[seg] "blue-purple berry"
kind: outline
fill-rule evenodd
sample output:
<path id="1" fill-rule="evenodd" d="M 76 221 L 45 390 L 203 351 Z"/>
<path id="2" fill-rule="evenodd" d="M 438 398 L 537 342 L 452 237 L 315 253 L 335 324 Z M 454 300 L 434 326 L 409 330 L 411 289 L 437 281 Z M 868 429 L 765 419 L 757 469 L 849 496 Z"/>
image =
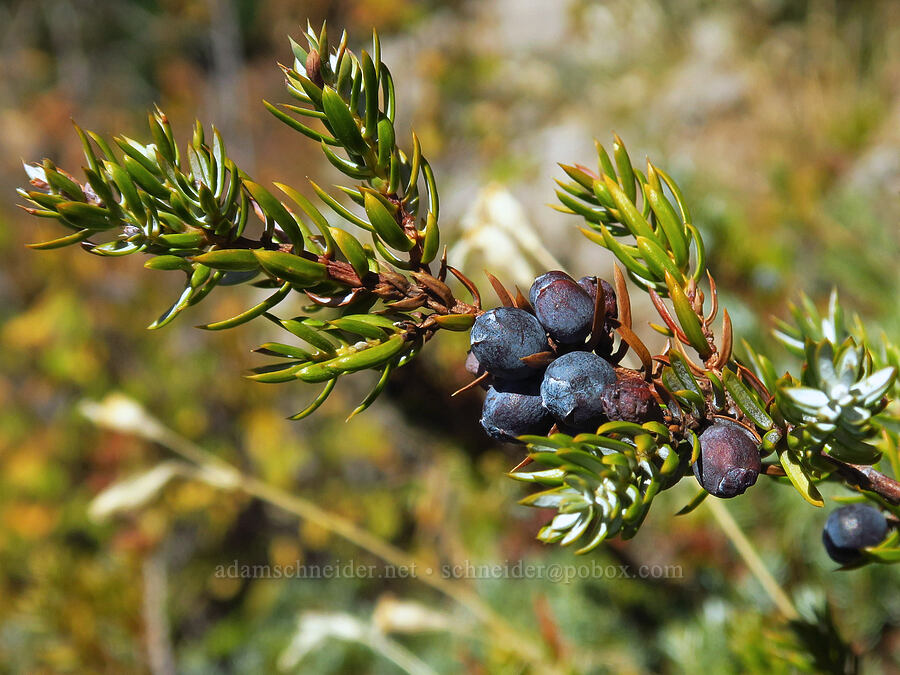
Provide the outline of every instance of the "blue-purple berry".
<path id="1" fill-rule="evenodd" d="M 701 452 L 693 467 L 694 474 L 701 486 L 714 496 L 722 498 L 730 498 L 744 493 L 746 489 L 755 484 L 762 467 L 757 441 L 750 432 L 737 423 L 720 420 L 705 430 L 699 437 Z"/>
<path id="2" fill-rule="evenodd" d="M 574 281 L 572 277 L 564 272 L 559 270 L 554 270 L 545 273 L 537 277 L 534 281 L 529 292 L 529 300 L 533 308 L 539 292 L 545 287 L 554 281 L 563 280 Z"/>
<path id="3" fill-rule="evenodd" d="M 616 373 L 612 366 L 602 358 L 592 353 L 578 351 L 568 353 L 558 358 L 547 367 L 541 386 L 541 394 L 545 408 L 559 421 L 577 429 L 590 430 L 606 421 L 602 396 L 605 390 L 616 382 Z"/>
<path id="4" fill-rule="evenodd" d="M 514 382 L 500 381 L 488 388 L 483 407 L 481 423 L 486 433 L 493 439 L 506 442 L 514 442 L 517 436 L 528 434 L 545 434 L 553 422 L 547 410 L 542 406 L 539 380 L 519 380 Z"/>
<path id="5" fill-rule="evenodd" d="M 597 293 L 597 283 L 601 285 L 604 291 L 604 309 L 607 317 L 618 318 L 618 312 L 616 294 L 611 284 L 606 281 L 595 276 L 585 276 L 577 281 L 578 285 L 582 287 L 589 295 L 592 301 L 595 302 Z"/>
<path id="6" fill-rule="evenodd" d="M 887 520 L 881 511 L 874 507 L 863 504 L 851 504 L 837 509 L 829 514 L 822 535 L 823 543 L 829 556 L 834 561 L 841 564 L 849 564 L 860 562 L 863 558 L 860 549 L 878 545 L 885 538 L 888 528 Z"/>
<path id="7" fill-rule="evenodd" d="M 476 319 L 470 334 L 471 350 L 480 365 L 494 376 L 510 379 L 521 379 L 535 376 L 535 370 L 520 359 L 548 349 L 545 331 L 534 316 L 528 312 L 517 308 L 503 307 L 485 312 Z"/>
<path id="8" fill-rule="evenodd" d="M 537 319 L 552 339 L 558 343 L 569 345 L 583 343 L 590 331 L 593 321 L 594 303 L 586 291 L 571 279 L 558 279 L 545 285 L 538 291 L 533 305 Z"/>

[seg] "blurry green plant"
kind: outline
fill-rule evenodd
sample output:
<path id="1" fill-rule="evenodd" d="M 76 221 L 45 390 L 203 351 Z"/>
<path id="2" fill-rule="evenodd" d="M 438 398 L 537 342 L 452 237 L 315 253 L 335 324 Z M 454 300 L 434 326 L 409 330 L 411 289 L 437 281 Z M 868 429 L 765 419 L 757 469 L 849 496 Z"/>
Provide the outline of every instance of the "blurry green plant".
<path id="1" fill-rule="evenodd" d="M 394 84 L 375 34 L 371 53 L 349 51 L 346 32 L 333 47 L 324 28 L 305 34 L 306 47 L 292 41 L 293 64 L 283 68 L 288 92 L 300 104 L 264 105 L 282 122 L 319 143 L 328 161 L 354 182 L 337 189 L 359 208 L 348 207 L 314 182 L 310 184 L 327 213 L 293 187 L 274 184 L 297 207 L 291 208 L 233 164 L 217 131 L 208 139 L 200 123 L 182 153 L 161 110 L 150 114 L 151 144 L 118 136 L 112 146 L 95 134 L 78 129 L 87 161 L 83 183 L 48 160 L 25 167 L 33 189 L 20 191 L 32 215 L 55 219 L 71 233 L 31 247 L 48 249 L 77 244 L 97 256 L 149 253 L 148 268 L 184 273 L 183 293 L 150 327 L 159 329 L 219 286 L 249 284 L 272 292 L 266 300 L 235 316 L 201 327 L 221 331 L 263 316 L 305 344 L 267 342 L 255 350 L 280 360 L 257 369 L 248 377 L 263 383 L 306 382 L 325 386 L 295 420 L 311 414 L 325 401 L 342 375 L 376 369 L 382 377 L 350 416 L 367 408 L 382 392 L 393 370 L 410 362 L 439 330 L 468 331 L 482 312 L 478 287 L 441 254 L 438 192 L 434 175 L 414 133 L 409 152 L 396 144 Z M 782 324 L 776 336 L 800 359 L 800 376 L 776 375 L 771 359 L 745 345 L 746 361 L 735 357 L 731 319 L 725 309 L 719 334 L 712 328 L 719 310 L 716 283 L 706 266 L 703 240 L 678 186 L 668 174 L 648 161 L 645 172 L 634 166 L 617 136 L 610 155 L 598 142 L 598 170 L 563 164 L 567 179 L 559 181 L 560 210 L 583 218 L 585 237 L 612 252 L 626 271 L 614 270 L 618 317 L 598 321 L 605 294 L 598 290 L 593 331 L 610 326 L 620 339 L 611 357 L 617 364 L 630 348 L 643 364 L 632 376 L 646 381 L 664 411 L 663 421 L 609 421 L 591 434 L 523 436 L 530 455 L 510 476 L 546 488 L 524 499 L 527 505 L 558 510 L 538 538 L 567 545 L 582 542 L 577 552 L 588 552 L 609 537 L 636 534 L 655 496 L 689 474 L 701 453 L 701 432 L 722 419 L 740 426 L 755 439 L 763 458 L 775 456 L 761 471 L 776 480 L 790 482 L 812 505 L 824 504 L 816 485 L 835 481 L 856 492 L 846 499 L 870 501 L 886 514 L 893 527 L 883 543 L 864 550 L 861 563 L 899 561 L 900 483 L 879 470 L 883 458 L 899 476 L 900 417 L 896 406 L 898 351 L 887 339 L 869 340 L 858 318 L 846 324 L 835 294 L 824 317 L 806 298 L 794 312 L 794 325 Z M 625 274 L 649 296 L 663 323 L 651 326 L 669 339 L 666 350 L 654 357 L 633 330 Z M 272 312 L 294 292 L 309 300 L 303 316 L 284 318 Z M 503 304 L 529 309 L 528 300 L 488 277 Z M 447 281 L 450 273 L 472 297 L 461 302 Z M 708 495 L 703 489 L 681 513 L 689 512 Z M 539 470 L 521 470 L 532 462 Z"/>

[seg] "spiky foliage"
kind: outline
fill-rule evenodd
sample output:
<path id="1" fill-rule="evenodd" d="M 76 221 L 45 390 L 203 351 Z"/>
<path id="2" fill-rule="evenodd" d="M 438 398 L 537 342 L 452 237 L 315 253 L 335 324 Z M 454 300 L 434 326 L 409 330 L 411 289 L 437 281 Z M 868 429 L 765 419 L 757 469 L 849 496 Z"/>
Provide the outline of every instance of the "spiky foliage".
<path id="1" fill-rule="evenodd" d="M 877 359 L 872 356 L 857 316 L 858 336 L 847 330 L 835 292 L 826 315 L 821 315 L 807 298 L 793 312 L 796 326 L 781 322 L 775 335 L 802 361 L 799 379 L 788 373 L 778 379 L 771 360 L 746 346 L 752 370 L 732 354 L 733 334 L 727 311 L 723 311 L 724 320 L 719 341 L 711 326 L 718 309 L 716 282 L 705 268 L 703 244 L 677 183 L 648 161 L 646 175 L 632 166 L 622 142 L 616 136 L 612 159 L 598 142 L 598 173 L 584 166 L 561 166 L 572 182 L 558 181 L 561 211 L 582 217 L 589 226 L 581 230 L 587 238 L 609 249 L 624 266 L 632 280 L 647 291 L 665 325 L 653 327 L 670 338 L 666 352 L 651 359 L 641 344 L 632 345 L 642 357 L 645 374 L 663 400 L 673 446 L 690 465 L 691 438 L 717 418 L 731 419 L 756 435 L 763 456 L 776 452 L 781 467 L 769 466 L 765 472 L 775 476 L 785 475 L 808 501 L 819 506 L 824 503 L 815 483 L 827 480 L 844 483 L 896 514 L 900 503 L 900 484 L 873 468 L 883 456 L 878 444 L 888 447 L 896 471 L 896 414 L 888 410 L 888 395 L 897 379 L 897 349 L 883 339 Z M 870 560 L 893 561 L 898 557 L 896 530 L 880 546 L 868 551 Z M 623 340 L 636 341 L 630 329 L 630 311 L 626 308 L 619 331 Z M 581 477 L 569 463 L 557 468 L 556 478 L 568 486 L 568 476 Z M 570 517 L 569 501 L 558 505 L 562 525 L 583 522 Z M 712 306 L 706 312 L 704 294 L 697 284 L 706 272 Z M 535 458 L 550 464 L 540 445 L 531 443 Z M 702 492 L 687 510 L 707 496 Z M 687 347 L 697 353 L 696 361 L 688 354 Z M 572 445 L 556 450 L 568 453 Z M 668 298 L 674 311 L 662 300 Z"/>
<path id="2" fill-rule="evenodd" d="M 529 446 L 531 460 L 552 468 L 546 470 L 510 473 L 514 479 L 538 484 L 550 488 L 528 496 L 523 502 L 529 506 L 557 509 L 558 513 L 537 535 L 540 540 L 566 546 L 581 540 L 583 544 L 575 553 L 585 553 L 592 550 L 607 538 L 619 535 L 627 539 L 636 533 L 657 493 L 675 484 L 689 467 L 692 445 L 676 449 L 669 430 L 657 421 L 640 425 L 628 422 L 609 422 L 598 428 L 596 434 L 580 434 L 574 437 L 563 434 L 553 434 L 548 437 L 521 437 Z"/>
<path id="3" fill-rule="evenodd" d="M 190 144 L 181 152 L 165 115 L 159 109 L 149 116 L 152 143 L 144 144 L 123 136 L 113 139 L 118 152 L 98 135 L 75 127 L 82 141 L 87 165 L 83 184 L 48 160 L 25 167 L 34 189 L 19 192 L 31 205 L 26 210 L 33 215 L 55 219 L 73 233 L 31 247 L 45 250 L 79 243 L 89 252 L 103 257 L 141 252 L 153 256 L 145 265 L 151 269 L 184 272 L 186 279 L 183 293 L 149 328 L 162 328 L 217 287 L 246 283 L 273 291 L 267 299 L 237 315 L 201 327 L 210 330 L 230 329 L 262 315 L 303 342 L 299 345 L 268 342 L 255 351 L 282 359 L 278 363 L 258 368 L 249 376 L 256 381 L 326 383 L 320 395 L 294 418 L 306 417 L 323 403 L 341 375 L 365 369 L 380 370 L 382 377 L 357 410 L 369 406 L 383 389 L 392 370 L 405 364 L 438 329 L 468 330 L 479 307 L 459 301 L 445 282 L 449 270 L 474 290 L 474 286 L 442 259 L 435 275 L 429 267 L 439 255 L 438 198 L 433 172 L 414 134 L 409 155 L 398 147 L 394 129 L 395 101 L 392 77 L 380 57 L 379 37 L 374 35 L 372 53 L 353 54 L 347 47 L 347 35 L 331 50 L 325 27 L 305 34 L 307 49 L 292 41 L 293 67 L 283 67 L 288 92 L 303 105 L 266 106 L 278 119 L 319 142 L 328 160 L 356 183 L 338 188 L 362 209 L 346 206 L 316 184 L 310 186 L 332 214 L 330 219 L 308 198 L 288 185 L 274 184 L 295 205 L 293 209 L 238 168 L 227 155 L 222 138 L 215 128 L 208 142 L 198 121 Z M 309 301 L 306 315 L 281 319 L 271 313 L 296 291 Z M 321 132 L 297 120 L 300 116 L 319 123 Z M 361 241 L 350 229 L 362 230 L 372 243 Z M 424 184 L 425 204 L 420 203 L 419 184 Z M 262 222 L 256 228 L 248 224 L 253 217 Z"/>
<path id="4" fill-rule="evenodd" d="M 406 153 L 396 142 L 394 83 L 374 35 L 371 53 L 350 51 L 346 34 L 332 47 L 324 28 L 304 34 L 305 47 L 292 41 L 293 62 L 283 68 L 288 93 L 300 104 L 264 105 L 281 121 L 319 144 L 326 158 L 353 183 L 337 187 L 346 204 L 313 182 L 310 187 L 326 210 L 290 186 L 274 183 L 293 208 L 233 164 L 217 131 L 208 141 L 200 123 L 182 154 L 162 111 L 150 114 L 150 144 L 119 136 L 111 147 L 100 136 L 78 129 L 87 161 L 83 183 L 50 162 L 25 166 L 34 190 L 20 190 L 32 215 L 55 219 L 72 233 L 32 247 L 45 249 L 77 244 L 97 256 L 148 253 L 147 268 L 185 273 L 185 291 L 150 328 L 161 328 L 217 287 L 246 283 L 272 291 L 269 298 L 236 316 L 204 326 L 208 331 L 230 328 L 263 316 L 301 342 L 268 342 L 256 350 L 280 360 L 249 375 L 255 381 L 324 383 L 321 393 L 295 419 L 316 411 L 343 375 L 370 368 L 382 373 L 377 385 L 354 412 L 367 408 L 384 388 L 392 371 L 410 361 L 439 329 L 468 331 L 482 307 L 477 286 L 440 257 L 439 202 L 434 174 L 414 133 Z M 569 180 L 559 181 L 560 211 L 582 217 L 585 237 L 612 252 L 635 284 L 648 294 L 663 323 L 650 326 L 670 339 L 664 353 L 653 356 L 634 331 L 625 275 L 615 266 L 616 318 L 606 313 L 604 291 L 598 286 L 588 352 L 602 343 L 614 365 L 631 349 L 642 363 L 641 370 L 618 369 L 650 391 L 663 413 L 662 421 L 609 421 L 590 434 L 521 437 L 530 452 L 511 477 L 545 488 L 523 500 L 528 506 L 556 508 L 557 513 L 538 538 L 588 551 L 610 536 L 633 537 L 656 495 L 689 473 L 700 452 L 699 434 L 719 419 L 740 425 L 757 440 L 763 458 L 774 453 L 779 460 L 763 467 L 767 476 L 786 477 L 811 504 L 823 505 L 816 483 L 839 482 L 900 517 L 900 483 L 879 471 L 877 463 L 886 456 L 898 476 L 900 419 L 887 397 L 895 394 L 900 351 L 886 340 L 870 342 L 859 319 L 847 330 L 835 296 L 823 317 L 807 299 L 794 311 L 795 325 L 781 324 L 777 337 L 802 361 L 798 376 L 777 377 L 771 360 L 747 347 L 749 366 L 734 357 L 732 323 L 725 308 L 719 332 L 714 327 L 719 310 L 716 282 L 707 268 L 703 242 L 680 188 L 666 172 L 648 161 L 645 172 L 635 167 L 618 136 L 610 153 L 597 143 L 598 169 L 561 165 Z M 864 560 L 893 561 L 900 557 L 896 527 L 883 543 L 866 551 Z M 304 315 L 284 319 L 273 312 L 296 292 L 310 302 Z M 529 310 L 528 300 L 487 275 L 502 304 Z M 472 305 L 458 300 L 446 280 L 449 271 L 472 296 Z M 526 356 L 527 364 L 542 367 L 557 351 Z M 681 513 L 691 510 L 707 496 L 703 490 Z"/>
<path id="5" fill-rule="evenodd" d="M 840 460 L 860 464 L 874 464 L 880 457 L 880 452 L 869 442 L 877 437 L 878 429 L 871 419 L 887 405 L 883 397 L 893 384 L 895 370 L 889 367 L 873 372 L 871 358 L 863 347 L 859 347 L 849 338 L 837 348 L 830 340 L 807 343 L 809 367 L 804 371 L 800 383 L 788 376 L 778 386 L 779 406 L 786 419 L 802 437 L 798 439 L 808 455 L 823 452 Z"/>
<path id="6" fill-rule="evenodd" d="M 807 481 L 822 480 L 837 469 L 834 460 L 855 465 L 876 465 L 882 458 L 881 444 L 896 453 L 896 436 L 890 437 L 893 416 L 887 409 L 889 402 L 887 396 L 896 382 L 897 368 L 892 365 L 878 365 L 869 350 L 848 328 L 836 293 L 832 293 L 826 313 L 821 316 L 806 296 L 801 299 L 803 310 L 793 305 L 794 326 L 781 321 L 775 335 L 794 355 L 804 359 L 800 380 L 787 373 L 775 382 L 776 400 L 780 412 L 793 428 L 787 438 L 788 444 L 783 462 L 792 466 L 794 475 L 804 474 L 800 483 L 806 497 L 818 503 L 822 499 L 812 483 L 806 488 Z M 755 360 L 767 379 L 774 379 L 774 372 L 766 359 L 756 355 Z M 886 356 L 894 350 L 886 340 L 882 343 L 882 354 Z"/>

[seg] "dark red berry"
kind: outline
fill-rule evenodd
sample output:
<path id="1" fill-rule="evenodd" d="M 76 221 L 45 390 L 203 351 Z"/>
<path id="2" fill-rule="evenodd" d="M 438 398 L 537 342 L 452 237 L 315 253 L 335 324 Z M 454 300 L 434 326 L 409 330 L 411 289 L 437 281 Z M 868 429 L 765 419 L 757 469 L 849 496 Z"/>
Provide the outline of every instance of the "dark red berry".
<path id="1" fill-rule="evenodd" d="M 728 498 L 739 495 L 755 483 L 761 470 L 761 462 L 757 441 L 750 432 L 737 423 L 719 420 L 703 432 L 699 437 L 701 448 L 700 455 L 693 468 L 694 474 L 701 486 L 714 496 Z"/>
<path id="2" fill-rule="evenodd" d="M 608 419 L 634 422 L 640 424 L 650 421 L 663 421 L 662 411 L 653 393 L 652 385 L 645 381 L 639 374 L 629 375 L 630 371 L 620 370 L 615 383 L 604 390 L 601 396 L 604 413 Z"/>

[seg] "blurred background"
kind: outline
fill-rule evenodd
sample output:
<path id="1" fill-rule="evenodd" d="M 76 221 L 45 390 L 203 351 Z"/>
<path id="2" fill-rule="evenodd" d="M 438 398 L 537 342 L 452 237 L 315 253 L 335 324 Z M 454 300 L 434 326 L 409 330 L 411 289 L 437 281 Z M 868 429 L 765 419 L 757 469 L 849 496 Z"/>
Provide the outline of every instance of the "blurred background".
<path id="1" fill-rule="evenodd" d="M 308 193 L 306 175 L 325 184 L 338 178 L 313 144 L 270 117 L 259 100 L 287 101 L 276 62 L 291 59 L 287 35 L 299 36 L 307 17 L 351 30 L 351 47 L 361 49 L 376 26 L 400 96 L 397 130 L 415 128 L 437 172 L 451 262 L 477 278 L 485 266 L 506 281 L 528 284 L 539 271 L 559 265 L 576 275 L 611 275 L 611 260 L 552 209 L 556 162 L 594 164 L 593 139 L 622 135 L 636 164 L 647 154 L 672 173 L 687 195 L 738 334 L 763 348 L 771 316 L 785 316 L 787 302 L 804 290 L 820 303 L 837 286 L 846 305 L 896 338 L 900 335 L 900 198 L 900 4 L 889 0 L 561 0 L 551 3 L 522 0 L 6 0 L 0 4 L 0 570 L 0 672 L 133 672 L 228 673 L 266 672 L 387 673 L 426 666 L 438 672 L 524 672 L 506 646 L 484 638 L 476 618 L 416 579 L 347 578 L 306 580 L 221 578 L 217 565 L 381 563 L 317 523 L 299 520 L 253 499 L 189 480 L 171 480 L 142 507 L 99 522 L 88 518 L 88 503 L 104 488 L 172 457 L 161 445 L 95 427 L 79 413 L 79 402 L 123 391 L 183 436 L 280 488 L 303 496 L 431 564 L 510 562 L 681 566 L 680 578 L 639 580 L 584 578 L 565 583 L 499 577 L 461 581 L 524 632 L 536 634 L 580 672 L 794 672 L 807 669 L 803 640 L 787 626 L 707 511 L 672 517 L 696 492 L 689 479 L 662 496 L 635 540 L 607 544 L 586 561 L 532 539 L 548 514 L 516 505 L 526 490 L 503 475 L 521 459 L 520 449 L 494 446 L 479 429 L 480 392 L 447 398 L 464 381 L 465 336 L 436 339 L 417 363 L 398 372 L 385 397 L 347 425 L 343 420 L 372 382 L 349 377 L 311 420 L 286 422 L 314 393 L 299 385 L 260 385 L 239 376 L 262 362 L 248 349 L 273 337 L 271 326 L 257 323 L 217 334 L 191 327 L 232 315 L 251 305 L 249 288 L 217 293 L 158 333 L 144 330 L 180 290 L 180 278 L 143 269 L 137 258 L 99 260 L 74 248 L 38 253 L 23 244 L 53 238 L 54 226 L 17 210 L 15 188 L 26 184 L 20 161 L 50 157 L 73 173 L 84 163 L 70 120 L 100 133 L 146 139 L 146 110 L 159 103 L 185 142 L 194 116 L 221 129 L 234 160 L 257 180 L 286 182 Z M 900 586 L 896 567 L 837 573 L 819 543 L 826 510 L 811 509 L 792 489 L 762 481 L 743 498 L 727 504 L 766 564 L 803 611 L 831 611 L 835 629 L 864 659 L 865 673 L 900 673 Z M 834 644 L 833 638 L 806 635 L 807 642 Z M 651 315 L 636 293 L 638 317 Z"/>

